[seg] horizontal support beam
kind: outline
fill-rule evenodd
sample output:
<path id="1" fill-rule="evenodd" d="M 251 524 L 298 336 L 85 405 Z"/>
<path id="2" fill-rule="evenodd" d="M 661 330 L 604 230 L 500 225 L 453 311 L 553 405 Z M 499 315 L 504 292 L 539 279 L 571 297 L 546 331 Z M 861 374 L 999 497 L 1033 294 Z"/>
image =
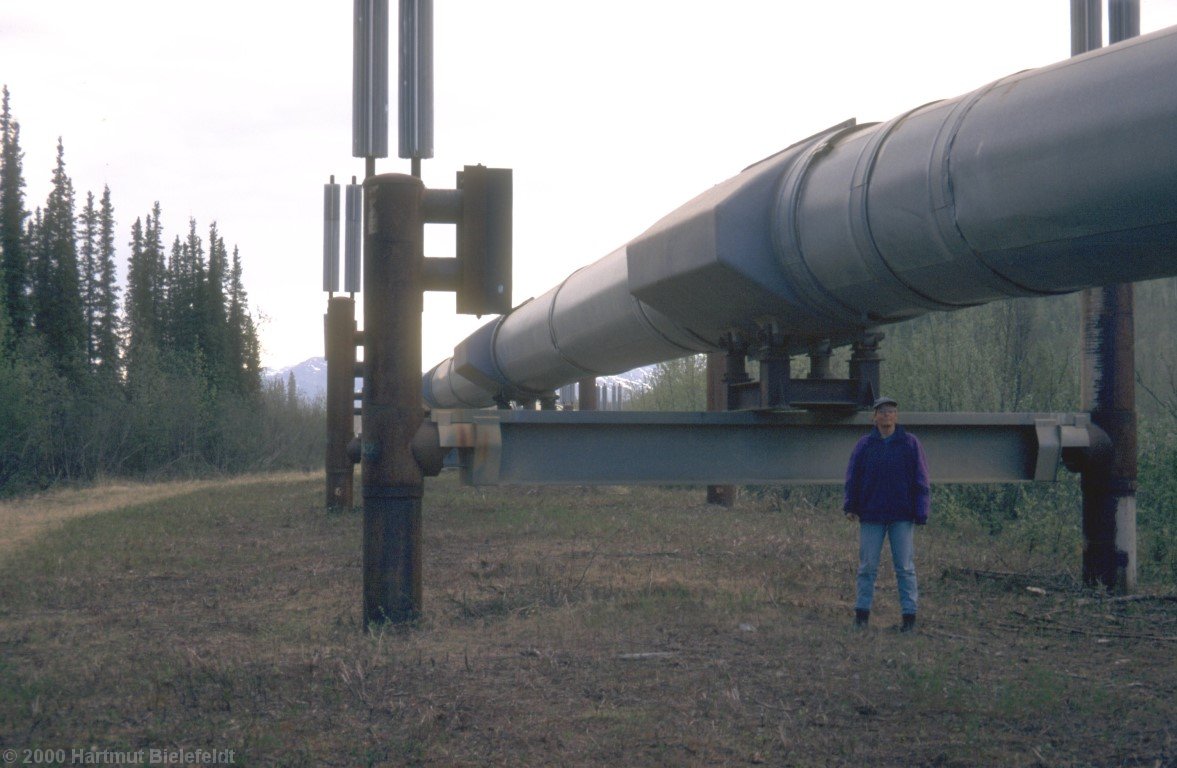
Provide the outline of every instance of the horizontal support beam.
<path id="1" fill-rule="evenodd" d="M 439 410 L 432 413 L 442 448 L 457 448 L 464 481 L 474 485 L 536 484 L 674 484 L 701 485 L 727 483 L 806 484 L 841 484 L 852 447 L 872 427 L 871 413 L 773 412 L 614 412 L 503 410 Z M 1088 414 L 903 413 L 903 424 L 924 444 L 932 482 L 945 483 L 1054 481 L 1065 450 L 1084 451 L 1091 443 Z"/>

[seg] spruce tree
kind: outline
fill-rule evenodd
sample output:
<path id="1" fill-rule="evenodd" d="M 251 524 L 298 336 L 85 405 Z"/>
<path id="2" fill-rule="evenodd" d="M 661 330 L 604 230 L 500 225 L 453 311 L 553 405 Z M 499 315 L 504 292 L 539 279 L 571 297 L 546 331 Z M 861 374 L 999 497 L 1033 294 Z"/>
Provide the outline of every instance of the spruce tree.
<path id="1" fill-rule="evenodd" d="M 197 230 L 197 221 L 190 217 L 188 235 L 183 244 L 187 274 L 188 309 L 187 322 L 187 332 L 189 336 L 189 350 L 203 354 L 207 343 L 207 330 L 204 324 L 206 313 L 205 289 L 206 267 L 204 244 Z"/>
<path id="2" fill-rule="evenodd" d="M 219 234 L 216 223 L 210 225 L 207 271 L 202 288 L 202 350 L 207 364 L 210 381 L 217 388 L 231 385 L 231 367 L 227 346 L 227 307 L 225 289 L 228 280 L 227 269 L 228 258 L 223 239 Z"/>
<path id="3" fill-rule="evenodd" d="M 98 213 L 98 264 L 97 269 L 95 344 L 100 374 L 112 381 L 117 380 L 119 368 L 119 337 L 118 333 L 119 317 L 119 290 L 115 262 L 115 221 L 109 186 L 105 186 Z"/>
<path id="4" fill-rule="evenodd" d="M 139 378 L 146 359 L 154 359 L 159 339 L 158 334 L 159 330 L 154 323 L 154 287 L 152 281 L 152 267 L 145 246 L 144 226 L 141 219 L 137 218 L 132 226 L 127 268 L 127 289 L 124 313 L 126 348 L 127 381 L 129 389 L 138 390 L 140 383 Z"/>
<path id="5" fill-rule="evenodd" d="M 166 347 L 178 353 L 190 353 L 195 345 L 192 330 L 191 316 L 193 305 L 191 294 L 191 278 L 192 270 L 189 264 L 189 251 L 177 235 L 173 241 L 167 269 L 167 300 L 165 312 L 167 316 L 167 338 Z"/>
<path id="6" fill-rule="evenodd" d="M 164 257 L 160 219 L 160 207 L 157 201 L 146 220 L 137 217 L 131 229 L 130 251 L 127 262 L 127 290 L 124 311 L 128 353 L 130 359 L 147 346 L 160 350 L 167 346 L 170 338 L 169 317 L 166 307 L 170 287 Z"/>
<path id="7" fill-rule="evenodd" d="M 46 342 L 49 354 L 59 372 L 72 381 L 78 381 L 84 368 L 85 341 L 86 335 L 79 275 L 75 223 L 75 200 L 72 182 L 65 171 L 63 142 L 58 138 L 57 160 L 52 179 L 52 186 L 41 222 L 40 251 L 37 255 L 40 265 L 35 274 L 33 289 L 35 326 Z"/>
<path id="8" fill-rule="evenodd" d="M 97 288 L 99 280 L 98 269 L 98 214 L 93 193 L 88 191 L 85 205 L 78 221 L 78 230 L 80 266 L 80 273 L 79 277 L 82 309 L 85 321 L 86 337 L 86 362 L 92 371 L 97 365 Z"/>
<path id="9" fill-rule="evenodd" d="M 248 310 L 248 301 L 242 280 L 242 267 L 238 249 L 234 247 L 230 277 L 228 320 L 229 337 L 228 341 L 230 361 L 233 367 L 233 377 L 237 391 L 243 394 L 255 394 L 259 392 L 261 384 L 260 367 L 260 346 L 254 322 Z"/>
<path id="10" fill-rule="evenodd" d="M 23 335 L 30 322 L 30 307 L 27 293 L 30 280 L 25 228 L 25 219 L 29 216 L 24 207 L 24 182 L 22 168 L 23 155 L 19 142 L 19 125 L 11 114 L 8 88 L 4 85 L 2 104 L 0 111 L 0 276 L 2 283 L 3 304 L 9 319 L 9 331 L 14 339 Z"/>
<path id="11" fill-rule="evenodd" d="M 147 317 L 151 314 L 144 311 L 144 307 L 149 305 L 149 297 L 150 287 L 147 280 L 147 272 L 144 266 L 144 247 L 143 226 L 141 218 L 136 218 L 131 228 L 130 251 L 128 255 L 127 272 L 127 290 L 125 308 L 125 320 L 128 343 L 132 348 L 142 342 L 148 331 Z"/>
<path id="12" fill-rule="evenodd" d="M 150 298 L 150 323 L 152 327 L 155 344 L 163 345 L 167 343 L 171 319 L 167 311 L 169 287 L 165 252 L 163 244 L 160 203 L 156 200 L 143 230 L 143 245 L 148 294 Z"/>

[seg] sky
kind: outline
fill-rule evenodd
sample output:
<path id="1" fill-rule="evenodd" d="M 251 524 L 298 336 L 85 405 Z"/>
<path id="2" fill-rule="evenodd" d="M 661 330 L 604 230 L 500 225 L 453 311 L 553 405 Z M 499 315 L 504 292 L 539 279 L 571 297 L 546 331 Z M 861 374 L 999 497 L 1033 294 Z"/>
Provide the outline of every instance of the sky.
<path id="1" fill-rule="evenodd" d="M 448 190 L 464 164 L 514 169 L 514 302 L 542 294 L 575 270 L 609 253 L 691 198 L 794 142 L 843 120 L 882 121 L 928 101 L 957 96 L 1008 74 L 1065 59 L 1070 53 L 1068 0 L 725 0 L 434 0 L 435 156 L 421 163 L 426 187 Z M 205 236 L 213 220 L 230 248 L 239 247 L 266 367 L 288 366 L 323 353 L 322 186 L 331 175 L 344 182 L 364 173 L 364 160 L 351 157 L 352 1 L 283 3 L 276 0 L 55 0 L 0 0 L 0 83 L 7 84 L 21 129 L 27 209 L 45 205 L 59 136 L 79 201 L 110 186 L 118 229 L 119 262 L 124 271 L 131 225 L 159 201 L 166 242 L 186 232 L 191 217 Z M 429 368 L 486 319 L 455 315 L 452 294 L 426 294 L 423 365 Z M 1142 33 L 1177 24 L 1177 0 L 1141 0 Z M 453 226 L 428 225 L 426 256 L 453 256 Z M 409 161 L 397 158 L 394 87 L 388 158 L 376 161 L 377 173 L 409 172 Z"/>

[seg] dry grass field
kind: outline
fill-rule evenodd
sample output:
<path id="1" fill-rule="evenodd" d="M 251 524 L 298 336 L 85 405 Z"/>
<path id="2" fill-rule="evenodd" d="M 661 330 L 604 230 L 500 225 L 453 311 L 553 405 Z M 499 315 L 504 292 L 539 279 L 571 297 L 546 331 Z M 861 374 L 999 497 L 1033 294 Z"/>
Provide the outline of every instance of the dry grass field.
<path id="1" fill-rule="evenodd" d="M 0 749 L 17 764 L 80 764 L 84 758 L 148 755 L 151 749 L 208 750 L 206 763 L 257 766 L 1173 766 L 1177 760 L 1177 601 L 1146 584 L 1137 600 L 1112 600 L 1076 586 L 1078 531 L 1061 532 L 1052 548 L 1027 547 L 1011 528 L 996 537 L 961 522 L 934 521 L 916 536 L 922 595 L 920 632 L 912 637 L 892 631 L 899 610 L 889 565 L 881 574 L 873 629 L 851 631 L 855 532 L 824 494 L 745 497 L 733 511 L 706 506 L 702 489 L 468 489 L 449 475 L 428 482 L 425 500 L 425 617 L 416 625 L 366 634 L 360 627 L 360 514 L 324 514 L 319 476 L 254 477 L 228 486 L 141 490 L 72 516 L 61 505 L 81 505 L 86 492 L 0 505 Z"/>

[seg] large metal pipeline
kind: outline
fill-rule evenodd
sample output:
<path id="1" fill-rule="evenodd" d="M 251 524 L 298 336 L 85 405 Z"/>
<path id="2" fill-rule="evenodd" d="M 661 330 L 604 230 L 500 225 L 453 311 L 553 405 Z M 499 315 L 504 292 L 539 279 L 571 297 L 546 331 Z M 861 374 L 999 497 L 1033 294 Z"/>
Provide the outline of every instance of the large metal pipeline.
<path id="1" fill-rule="evenodd" d="M 841 346 L 871 327 L 1011 297 L 1046 295 L 1177 274 L 1177 30 L 1177 26 L 1046 67 L 1012 75 L 957 98 L 920 106 L 883 124 L 856 125 L 851 121 L 793 145 L 698 196 L 613 253 L 573 274 L 553 289 L 487 324 L 458 345 L 453 356 L 424 375 L 424 401 L 433 408 L 483 407 L 505 399 L 535 398 L 585 376 L 611 374 L 697 352 L 717 350 L 728 337 L 751 340 L 767 329 L 795 352 L 820 339 Z"/>

